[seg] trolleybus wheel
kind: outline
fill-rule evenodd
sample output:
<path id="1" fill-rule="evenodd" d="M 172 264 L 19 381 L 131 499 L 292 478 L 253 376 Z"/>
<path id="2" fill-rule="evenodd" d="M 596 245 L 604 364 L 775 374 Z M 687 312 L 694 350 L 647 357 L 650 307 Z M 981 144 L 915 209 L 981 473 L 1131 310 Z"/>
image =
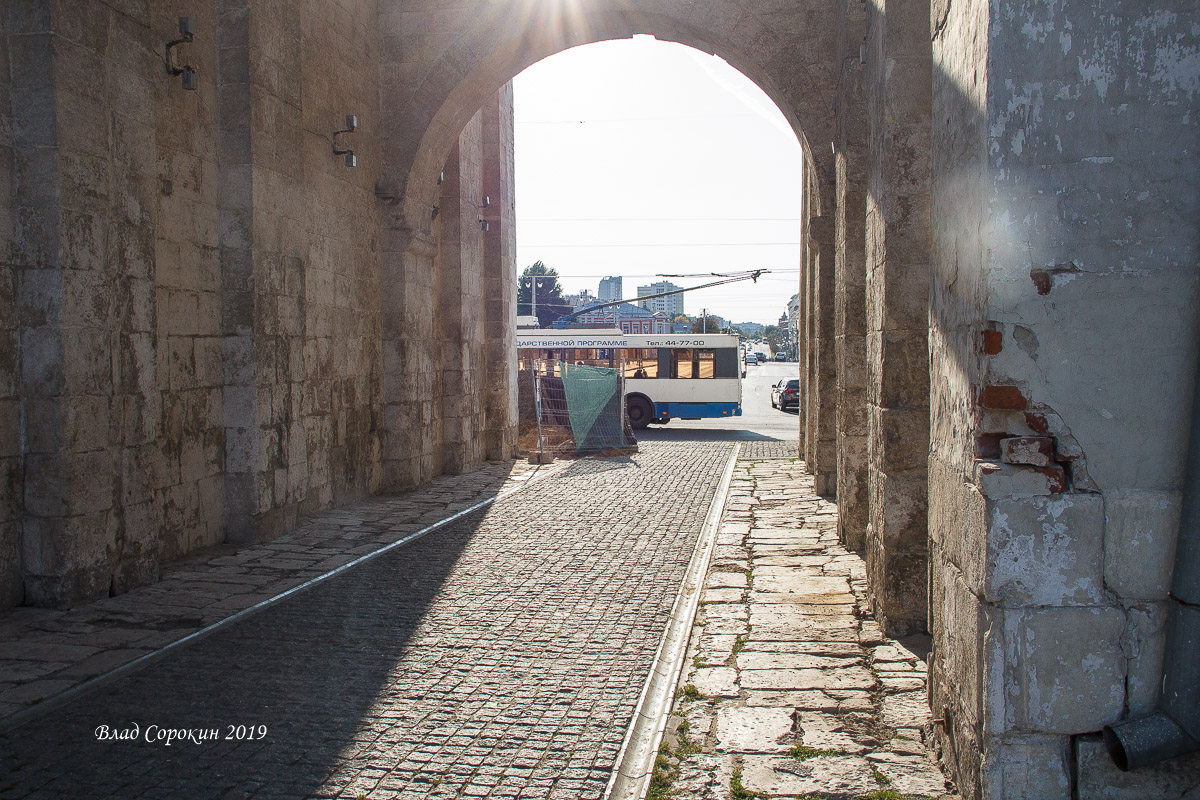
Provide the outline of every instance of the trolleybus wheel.
<path id="1" fill-rule="evenodd" d="M 635 429 L 645 429 L 653 420 L 653 407 L 645 398 L 638 396 L 629 396 L 626 402 L 627 414 L 631 427 Z"/>

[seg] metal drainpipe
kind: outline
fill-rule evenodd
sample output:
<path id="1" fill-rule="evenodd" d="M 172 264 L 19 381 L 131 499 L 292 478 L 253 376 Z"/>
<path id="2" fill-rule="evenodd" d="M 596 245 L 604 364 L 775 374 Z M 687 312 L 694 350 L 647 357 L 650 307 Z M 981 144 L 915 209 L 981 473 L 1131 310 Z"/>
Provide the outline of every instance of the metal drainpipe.
<path id="1" fill-rule="evenodd" d="M 1157 709 L 1151 713 L 1103 728 L 1103 737 L 1110 755 L 1121 770 L 1133 770 L 1171 758 L 1200 750 L 1200 680 L 1196 667 L 1200 660 L 1200 369 L 1199 365 L 1196 371 L 1183 502 L 1175 561 L 1163 669 L 1163 689 Z"/>

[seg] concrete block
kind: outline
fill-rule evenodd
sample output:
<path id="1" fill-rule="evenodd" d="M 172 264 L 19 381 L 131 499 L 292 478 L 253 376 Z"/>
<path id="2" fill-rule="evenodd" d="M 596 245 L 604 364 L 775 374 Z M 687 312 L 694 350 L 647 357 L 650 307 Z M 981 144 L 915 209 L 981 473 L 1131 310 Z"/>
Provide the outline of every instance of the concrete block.
<path id="1" fill-rule="evenodd" d="M 100 511 L 111 508 L 113 504 L 114 470 L 111 456 L 106 450 L 86 453 L 65 455 L 32 455 L 27 457 L 25 475 L 25 511 L 29 514 L 48 517 L 63 517 Z"/>
<path id="2" fill-rule="evenodd" d="M 1025 736 L 989 737 L 984 743 L 983 758 L 983 796 L 987 798 L 1003 798 L 1007 800 L 1072 800 L 1069 760 L 1070 738 L 1065 736 Z"/>
<path id="3" fill-rule="evenodd" d="M 109 394 L 113 391 L 112 346 L 107 328 L 68 328 L 62 332 L 63 358 L 61 365 L 64 389 L 72 394 Z"/>
<path id="4" fill-rule="evenodd" d="M 21 403 L 17 400 L 0 400 L 0 459 L 19 457 L 22 453 L 22 447 L 20 434 L 21 428 Z"/>
<path id="5" fill-rule="evenodd" d="M 978 596 L 983 594 L 987 554 L 986 536 L 988 528 L 987 517 L 988 500 L 974 486 L 956 477 L 939 459 L 931 459 L 929 475 L 929 529 L 931 548 L 938 551 L 959 570 L 964 580 Z"/>
<path id="6" fill-rule="evenodd" d="M 924 471 L 927 461 L 929 429 L 929 415 L 927 410 L 919 408 L 882 408 L 872 409 L 870 430 L 871 448 L 875 465 L 891 474 L 899 472 Z"/>
<path id="7" fill-rule="evenodd" d="M 1104 599 L 1102 535 L 1104 503 L 1099 495 L 1067 494 L 989 501 L 987 512 L 987 559 L 985 592 L 989 601 L 1018 606 L 1049 606 L 1097 604 Z"/>
<path id="8" fill-rule="evenodd" d="M 27 396 L 51 397 L 60 394 L 64 384 L 62 364 L 63 352 L 63 335 L 61 329 L 46 327 L 23 330 L 21 337 L 21 362 L 23 393 Z"/>
<path id="9" fill-rule="evenodd" d="M 1126 614 L 1118 608 L 1032 608 L 1004 611 L 1006 719 L 1009 730 L 1039 733 L 1075 734 L 1097 730 L 1121 717 L 1125 704 L 1127 660 L 1119 644 L 1126 625 Z"/>
<path id="10" fill-rule="evenodd" d="M 1154 709 L 1160 697 L 1169 602 L 1142 602 L 1127 608 L 1128 623 L 1119 643 L 1128 660 L 1127 701 L 1130 716 L 1148 713 Z"/>
<path id="11" fill-rule="evenodd" d="M 1104 541 L 1105 559 L 1104 576 L 1108 588 L 1122 597 L 1133 600 L 1163 600 L 1167 598 L 1173 573 L 1175 544 L 1178 535 L 1181 498 L 1179 492 L 1117 490 L 1105 494 L 1105 522 Z"/>
<path id="12" fill-rule="evenodd" d="M 196 371 L 194 345 L 194 338 L 190 336 L 169 336 L 167 342 L 169 381 L 171 390 L 177 392 L 190 389 L 196 387 Z"/>
<path id="13" fill-rule="evenodd" d="M 1067 491 L 1067 483 L 1064 470 L 1060 466 L 1040 467 L 1007 464 L 993 461 L 978 461 L 975 467 L 975 476 L 976 484 L 984 496 L 993 499 L 1008 497 L 1020 498 L 1061 493 Z"/>

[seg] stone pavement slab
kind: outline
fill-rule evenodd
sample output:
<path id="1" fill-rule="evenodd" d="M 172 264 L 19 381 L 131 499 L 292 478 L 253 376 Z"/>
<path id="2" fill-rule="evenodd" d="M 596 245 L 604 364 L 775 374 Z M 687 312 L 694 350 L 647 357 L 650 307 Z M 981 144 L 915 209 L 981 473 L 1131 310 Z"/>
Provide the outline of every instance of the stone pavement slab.
<path id="1" fill-rule="evenodd" d="M 919 636 L 902 642 L 885 638 L 867 610 L 865 564 L 838 544 L 836 506 L 817 497 L 803 464 L 790 456 L 740 458 L 721 526 L 722 544 L 714 553 L 664 746 L 656 779 L 663 797 L 722 800 L 734 797 L 816 797 L 839 800 L 886 796 L 887 791 L 907 797 L 952 798 L 951 789 L 925 743 L 932 726 L 925 698 L 925 665 L 919 653 L 926 643 Z M 742 586 L 746 587 L 739 601 L 730 600 L 730 591 Z"/>
<path id="2" fill-rule="evenodd" d="M 372 797 L 405 798 L 493 797 L 596 798 L 602 796 L 649 672 L 679 585 L 731 451 L 729 443 L 650 444 L 634 457 L 577 461 L 515 494 L 225 627 L 0 737 L 0 798 Z M 119 618 L 113 628 L 153 626 L 151 611 L 126 598 L 117 612 L 110 605 L 31 630 L 95 635 L 102 619 Z M 343 530 L 369 541 L 411 517 L 368 502 L 339 512 Z M 100 653 L 82 639 L 61 642 L 80 651 L 28 650 L 30 664 L 82 663 Z M 224 566 L 248 568 L 264 558 L 231 551 Z M 197 568 L 187 579 L 196 583 L 211 571 Z M 161 632 L 177 633 L 176 616 Z M 203 624 L 205 605 L 193 624 Z"/>

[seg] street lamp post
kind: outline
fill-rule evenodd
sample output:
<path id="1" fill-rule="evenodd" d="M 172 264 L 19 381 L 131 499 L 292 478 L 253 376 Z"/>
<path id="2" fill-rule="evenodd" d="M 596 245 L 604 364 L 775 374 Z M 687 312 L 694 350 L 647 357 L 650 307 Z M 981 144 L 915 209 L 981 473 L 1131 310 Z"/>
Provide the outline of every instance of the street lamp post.
<path id="1" fill-rule="evenodd" d="M 532 315 L 537 319 L 536 306 L 536 293 L 538 284 L 542 281 L 546 280 L 548 276 L 542 276 L 532 275 L 528 278 L 531 283 L 531 301 Z M 552 276 L 550 279 L 553 280 Z"/>

